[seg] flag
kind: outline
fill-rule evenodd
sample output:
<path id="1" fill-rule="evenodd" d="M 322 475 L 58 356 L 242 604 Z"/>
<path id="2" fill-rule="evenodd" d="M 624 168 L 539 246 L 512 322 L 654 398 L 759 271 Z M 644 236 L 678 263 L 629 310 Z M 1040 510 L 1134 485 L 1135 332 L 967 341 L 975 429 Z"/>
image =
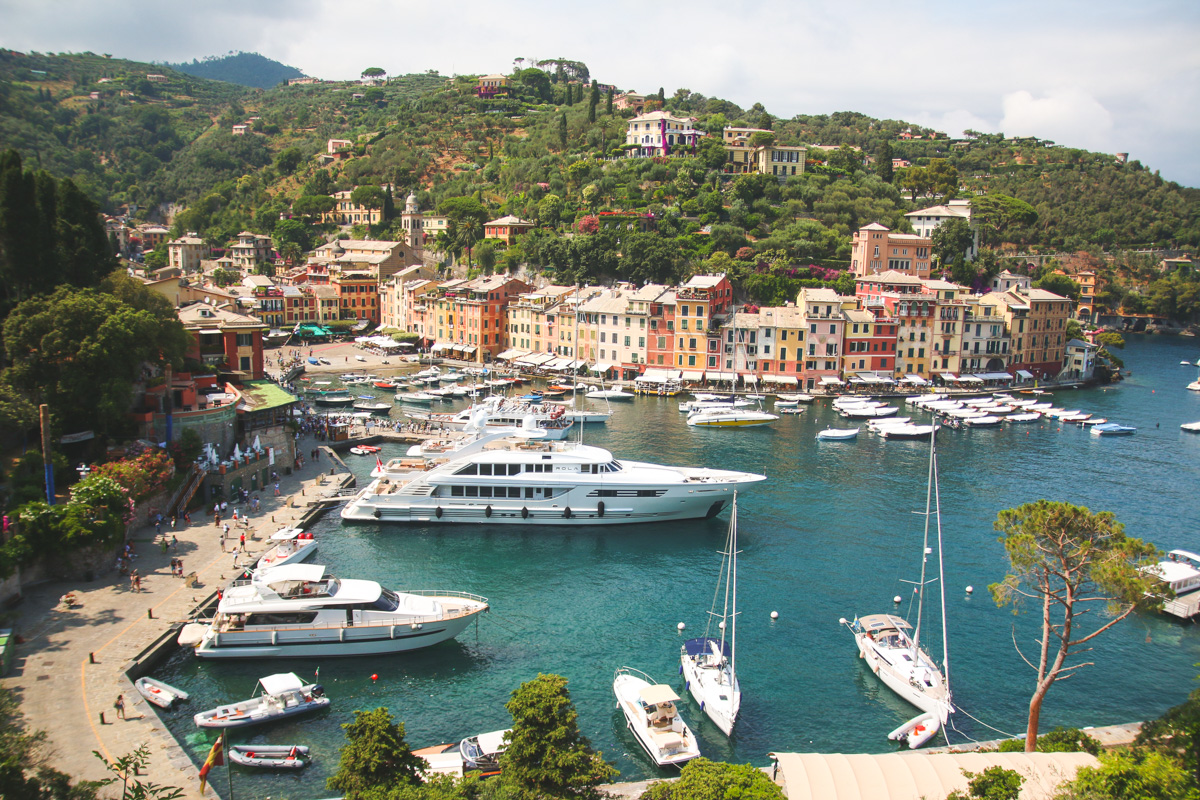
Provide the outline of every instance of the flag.
<path id="1" fill-rule="evenodd" d="M 318 666 L 315 671 L 314 676 L 315 679 L 319 679 L 319 666 Z"/>
<path id="2" fill-rule="evenodd" d="M 384 467 L 380 457 L 377 454 L 376 469 L 382 471 Z"/>
<path id="3" fill-rule="evenodd" d="M 212 767 L 224 765 L 223 749 L 225 733 L 222 734 L 213 745 L 204 764 L 199 771 L 201 793 L 203 793 L 206 785 L 207 777 Z"/>

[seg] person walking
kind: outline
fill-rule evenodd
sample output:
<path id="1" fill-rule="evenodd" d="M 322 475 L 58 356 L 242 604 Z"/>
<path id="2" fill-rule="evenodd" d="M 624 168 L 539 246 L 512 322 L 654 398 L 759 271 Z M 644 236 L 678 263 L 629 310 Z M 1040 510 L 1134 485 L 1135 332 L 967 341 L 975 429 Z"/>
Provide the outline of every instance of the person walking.
<path id="1" fill-rule="evenodd" d="M 241 531 L 239 539 L 239 550 L 242 552 L 246 552 L 245 539 L 246 541 L 245 531 Z"/>
<path id="2" fill-rule="evenodd" d="M 123 720 L 126 718 L 125 713 L 125 702 L 123 694 L 119 694 L 114 704 L 117 718 Z"/>
<path id="3" fill-rule="evenodd" d="M 137 569 L 135 568 L 130 572 L 131 590 L 140 593 L 141 589 L 140 584 L 140 577 Z"/>

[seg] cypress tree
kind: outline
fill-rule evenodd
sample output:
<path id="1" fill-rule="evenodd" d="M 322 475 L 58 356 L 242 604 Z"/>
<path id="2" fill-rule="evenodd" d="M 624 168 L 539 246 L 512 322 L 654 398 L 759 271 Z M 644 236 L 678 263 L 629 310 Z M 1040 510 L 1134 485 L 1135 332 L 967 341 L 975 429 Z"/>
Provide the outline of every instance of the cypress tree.
<path id="1" fill-rule="evenodd" d="M 592 124 L 596 121 L 596 110 L 599 100 L 599 91 L 597 83 L 593 81 L 589 105 L 588 120 Z"/>
<path id="2" fill-rule="evenodd" d="M 606 93 L 606 112 L 608 116 L 612 116 L 614 112 L 613 107 L 613 91 L 611 90 Z"/>
<path id="3" fill-rule="evenodd" d="M 560 117 L 558 129 L 558 135 L 561 147 L 564 149 L 566 148 L 568 136 L 567 117 L 565 112 L 563 112 Z"/>
<path id="4" fill-rule="evenodd" d="M 876 167 L 877 173 L 882 180 L 887 183 L 892 183 L 894 175 L 893 162 L 893 153 L 890 141 L 885 139 L 879 147 L 876 156 Z"/>

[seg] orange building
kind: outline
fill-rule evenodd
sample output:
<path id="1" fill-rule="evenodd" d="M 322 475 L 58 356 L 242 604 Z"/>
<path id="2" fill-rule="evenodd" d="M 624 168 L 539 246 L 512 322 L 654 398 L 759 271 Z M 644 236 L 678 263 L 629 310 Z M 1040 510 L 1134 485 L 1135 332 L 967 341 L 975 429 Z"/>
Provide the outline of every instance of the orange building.
<path id="1" fill-rule="evenodd" d="M 341 319 L 349 320 L 364 319 L 376 324 L 380 323 L 380 306 L 378 288 L 379 279 L 375 274 L 366 272 L 335 272 L 331 274 L 330 284 L 337 292 Z"/>
<path id="2" fill-rule="evenodd" d="M 891 270 L 921 278 L 930 278 L 930 258 L 932 242 L 930 238 L 912 234 L 895 233 L 885 226 L 878 223 L 873 223 L 862 228 L 854 234 L 852 242 L 852 270 L 856 276 L 874 275 Z"/>
<path id="3" fill-rule="evenodd" d="M 533 222 L 521 219 L 512 215 L 502 217 L 485 223 L 484 238 L 501 241 L 506 245 L 512 245 L 518 237 L 536 226 Z"/>
<path id="4" fill-rule="evenodd" d="M 508 314 L 508 305 L 523 293 L 529 292 L 532 287 L 523 281 L 506 274 L 478 278 L 468 281 L 452 281 L 442 285 L 443 293 L 434 306 L 436 338 L 435 350 L 452 352 L 467 359 L 481 362 L 489 361 L 504 349 L 504 330 Z"/>

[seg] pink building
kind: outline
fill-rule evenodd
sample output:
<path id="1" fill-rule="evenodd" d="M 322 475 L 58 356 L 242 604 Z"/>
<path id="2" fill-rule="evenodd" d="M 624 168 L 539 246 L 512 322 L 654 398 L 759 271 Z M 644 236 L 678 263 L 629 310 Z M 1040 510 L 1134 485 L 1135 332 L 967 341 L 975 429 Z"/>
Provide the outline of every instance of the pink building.
<path id="1" fill-rule="evenodd" d="M 930 278 L 931 239 L 913 234 L 895 233 L 885 226 L 878 223 L 873 223 L 864 227 L 854 234 L 852 245 L 852 271 L 859 276 L 868 276 L 891 270 L 921 278 Z"/>

